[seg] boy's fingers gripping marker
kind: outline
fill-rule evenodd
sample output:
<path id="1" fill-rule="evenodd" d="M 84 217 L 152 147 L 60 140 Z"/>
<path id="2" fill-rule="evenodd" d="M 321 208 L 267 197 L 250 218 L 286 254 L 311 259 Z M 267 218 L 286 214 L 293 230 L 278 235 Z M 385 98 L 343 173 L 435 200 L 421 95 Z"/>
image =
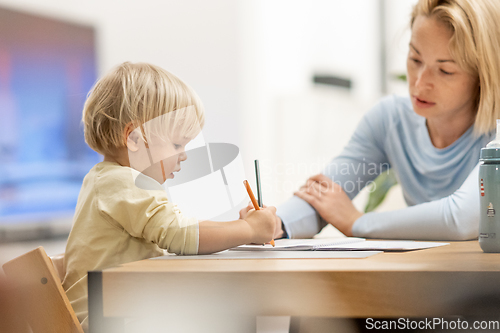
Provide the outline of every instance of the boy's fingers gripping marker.
<path id="1" fill-rule="evenodd" d="M 249 196 L 252 202 L 255 209 L 256 210 L 261 210 L 255 197 L 247 180 L 244 180 L 243 182 Z M 270 242 L 270 243 L 274 248 L 275 244 L 274 240 L 273 238 Z"/>

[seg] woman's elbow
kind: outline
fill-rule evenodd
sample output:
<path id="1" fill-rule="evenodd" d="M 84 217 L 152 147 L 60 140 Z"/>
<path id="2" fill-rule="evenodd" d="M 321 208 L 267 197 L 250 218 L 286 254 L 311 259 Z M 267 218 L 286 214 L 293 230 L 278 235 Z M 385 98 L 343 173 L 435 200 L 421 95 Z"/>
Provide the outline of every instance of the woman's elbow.
<path id="1" fill-rule="evenodd" d="M 479 230 L 479 223 L 478 219 L 473 217 L 465 218 L 461 217 L 463 218 L 454 220 L 456 221 L 450 231 L 450 240 L 462 241 L 469 240 L 477 239 Z"/>
<path id="2" fill-rule="evenodd" d="M 456 234 L 454 239 L 451 240 L 461 241 L 472 240 L 473 240 L 478 238 L 478 234 L 477 230 L 458 230 Z"/>

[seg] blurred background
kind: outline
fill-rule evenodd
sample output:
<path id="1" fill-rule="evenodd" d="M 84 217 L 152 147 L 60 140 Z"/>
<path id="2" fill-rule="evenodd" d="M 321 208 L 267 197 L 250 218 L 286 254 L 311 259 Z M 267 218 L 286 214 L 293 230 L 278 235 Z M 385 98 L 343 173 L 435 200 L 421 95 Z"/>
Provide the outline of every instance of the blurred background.
<path id="1" fill-rule="evenodd" d="M 103 158 L 85 146 L 80 118 L 86 95 L 96 79 L 114 66 L 124 61 L 151 62 L 170 71 L 192 86 L 204 102 L 207 120 L 203 133 L 206 142 L 224 142 L 238 145 L 243 159 L 247 178 L 254 185 L 253 160 L 260 159 L 264 204 L 277 205 L 286 200 L 310 176 L 319 172 L 328 161 L 342 150 L 363 114 L 386 94 L 408 94 L 404 78 L 410 30 L 409 23 L 411 9 L 416 0 L 182 0 L 86 0 L 0 0 L 0 264 L 41 244 L 49 255 L 63 252 L 82 179 L 91 167 Z M 394 209 L 404 205 L 400 189 L 395 187 L 379 210 Z M 360 209 L 365 206 L 367 195 L 365 190 L 354 201 Z"/>

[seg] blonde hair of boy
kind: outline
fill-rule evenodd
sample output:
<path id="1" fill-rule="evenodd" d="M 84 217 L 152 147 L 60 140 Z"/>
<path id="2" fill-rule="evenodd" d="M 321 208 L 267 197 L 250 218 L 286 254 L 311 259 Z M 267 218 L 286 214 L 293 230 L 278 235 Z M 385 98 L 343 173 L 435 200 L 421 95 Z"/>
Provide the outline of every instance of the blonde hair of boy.
<path id="1" fill-rule="evenodd" d="M 413 9 L 411 17 L 411 27 L 417 16 L 421 15 L 435 18 L 449 27 L 453 33 L 449 46 L 450 53 L 460 67 L 470 73 L 477 76 L 479 80 L 479 88 L 477 94 L 477 112 L 475 121 L 474 130 L 477 135 L 488 133 L 496 128 L 496 119 L 500 118 L 500 60 L 499 56 L 500 52 L 500 0 L 420 0 Z"/>
<path id="2" fill-rule="evenodd" d="M 194 138 L 204 125 L 204 108 L 197 94 L 186 84 L 176 76 L 157 66 L 145 63 L 134 63 L 126 62 L 117 66 L 98 81 L 90 92 L 84 106 L 82 121 L 84 125 L 85 141 L 91 148 L 102 155 L 109 154 L 113 155 L 116 149 L 126 146 L 125 130 L 131 123 L 136 128 L 156 119 L 157 126 L 148 126 L 148 133 L 143 133 L 143 138 L 147 142 L 151 135 L 159 135 L 174 128 L 173 124 L 180 124 L 184 136 Z"/>

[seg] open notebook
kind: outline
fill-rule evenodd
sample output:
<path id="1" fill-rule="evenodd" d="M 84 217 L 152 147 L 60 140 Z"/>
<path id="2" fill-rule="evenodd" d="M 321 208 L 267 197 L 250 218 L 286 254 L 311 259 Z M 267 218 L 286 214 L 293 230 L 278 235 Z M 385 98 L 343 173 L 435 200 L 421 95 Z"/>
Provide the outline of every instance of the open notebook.
<path id="1" fill-rule="evenodd" d="M 345 238 L 323 239 L 280 239 L 275 241 L 276 246 L 272 247 L 270 244 L 262 245 L 244 245 L 233 248 L 230 250 L 243 251 L 303 251 L 307 250 L 326 251 L 395 251 L 399 252 L 431 248 L 450 244 L 448 243 L 428 242 L 408 241 L 378 241 L 366 240 L 362 238 L 347 237 Z"/>

